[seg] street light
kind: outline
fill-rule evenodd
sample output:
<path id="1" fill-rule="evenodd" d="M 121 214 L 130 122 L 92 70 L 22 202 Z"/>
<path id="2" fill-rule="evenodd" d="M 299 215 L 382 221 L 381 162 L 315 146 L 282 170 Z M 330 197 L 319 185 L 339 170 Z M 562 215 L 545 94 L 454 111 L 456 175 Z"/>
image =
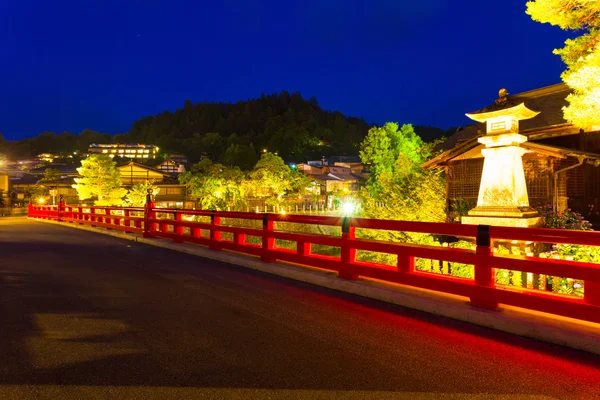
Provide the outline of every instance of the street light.
<path id="1" fill-rule="evenodd" d="M 44 204 L 45 200 L 43 197 L 40 197 L 38 200 L 38 201 L 40 204 Z"/>
<path id="2" fill-rule="evenodd" d="M 351 216 L 356 210 L 356 204 L 350 200 L 344 200 L 341 205 L 342 213 L 345 216 Z"/>

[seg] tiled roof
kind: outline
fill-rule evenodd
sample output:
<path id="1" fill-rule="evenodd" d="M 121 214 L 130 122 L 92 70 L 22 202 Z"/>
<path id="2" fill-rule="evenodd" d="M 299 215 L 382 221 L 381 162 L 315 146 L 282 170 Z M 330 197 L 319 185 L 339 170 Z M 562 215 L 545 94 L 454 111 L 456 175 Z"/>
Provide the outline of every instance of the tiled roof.
<path id="1" fill-rule="evenodd" d="M 78 174 L 77 170 L 78 166 L 76 165 L 60 164 L 51 164 L 32 169 L 27 172 L 34 174 L 44 174 L 47 169 L 53 169 L 57 170 L 63 174 L 71 174 L 76 175 Z"/>
<path id="2" fill-rule="evenodd" d="M 520 121 L 519 126 L 520 132 L 527 135 L 528 132 L 567 124 L 563 117 L 562 108 L 567 105 L 566 97 L 572 91 L 569 87 L 562 83 L 522 93 L 512 96 L 508 96 L 509 101 L 513 104 L 519 104 L 524 102 L 529 109 L 541 112 L 536 117 L 526 120 Z M 460 144 L 486 134 L 485 124 L 481 123 L 476 123 L 457 132 L 440 145 L 439 149 L 444 150 L 448 150 L 453 148 Z M 491 105 L 483 109 L 475 112 L 484 112 L 490 109 Z"/>

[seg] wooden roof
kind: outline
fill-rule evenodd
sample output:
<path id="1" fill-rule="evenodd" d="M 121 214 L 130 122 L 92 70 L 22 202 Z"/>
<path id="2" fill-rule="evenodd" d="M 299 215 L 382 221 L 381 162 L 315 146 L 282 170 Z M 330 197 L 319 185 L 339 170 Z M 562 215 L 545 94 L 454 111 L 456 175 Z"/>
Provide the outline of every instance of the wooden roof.
<path id="1" fill-rule="evenodd" d="M 563 83 L 547 87 L 534 90 L 507 97 L 513 104 L 524 103 L 529 109 L 541 112 L 536 117 L 526 120 L 521 121 L 519 125 L 521 133 L 527 136 L 535 132 L 547 130 L 561 130 L 572 131 L 573 127 L 564 120 L 562 108 L 568 104 L 566 100 L 567 95 L 571 93 L 571 89 Z M 477 123 L 458 131 L 447 139 L 439 148 L 443 150 L 449 150 L 467 141 L 477 138 L 486 134 L 486 128 L 484 123 Z M 479 111 L 485 111 L 487 107 Z"/>
<path id="2" fill-rule="evenodd" d="M 572 92 L 566 84 L 562 83 L 507 97 L 512 104 L 524 103 L 529 109 L 540 112 L 536 117 L 519 122 L 519 132 L 529 138 L 527 144 L 531 145 L 532 141 L 550 137 L 578 134 L 581 130 L 568 123 L 564 118 L 562 108 L 568 104 L 566 97 Z M 486 125 L 482 123 L 477 123 L 460 130 L 451 136 L 438 147 L 443 153 L 424 164 L 424 168 L 434 168 L 443 165 L 450 160 L 479 146 L 478 138 L 486 134 Z M 489 106 L 479 111 L 484 112 L 491 107 Z"/>

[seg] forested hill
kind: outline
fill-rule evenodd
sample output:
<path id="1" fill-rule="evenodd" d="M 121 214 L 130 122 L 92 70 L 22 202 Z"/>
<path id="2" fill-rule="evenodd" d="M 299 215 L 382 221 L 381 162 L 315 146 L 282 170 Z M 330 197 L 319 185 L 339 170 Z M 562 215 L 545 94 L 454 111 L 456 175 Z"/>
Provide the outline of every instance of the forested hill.
<path id="1" fill-rule="evenodd" d="M 257 154 L 263 149 L 278 153 L 287 161 L 298 161 L 335 154 L 357 154 L 359 145 L 370 127 L 363 119 L 345 116 L 341 113 L 324 111 L 314 98 L 306 100 L 298 93 L 290 94 L 284 91 L 278 94 L 263 95 L 259 98 L 235 103 L 202 103 L 194 104 L 188 99 L 182 108 L 172 112 L 164 112 L 155 116 L 145 117 L 135 122 L 128 134 L 115 137 L 115 141 L 155 143 L 164 150 L 186 153 L 191 160 L 198 160 L 204 152 L 213 159 L 229 163 L 247 151 L 252 146 Z"/>
<path id="2" fill-rule="evenodd" d="M 76 151 L 84 154 L 91 143 L 145 143 L 158 145 L 161 153 L 184 153 L 191 163 L 197 162 L 203 154 L 215 162 L 239 166 L 243 169 L 252 169 L 263 149 L 277 153 L 288 162 L 300 162 L 332 155 L 358 155 L 360 144 L 371 126 L 361 118 L 347 117 L 341 113 L 325 111 L 318 104 L 316 99 L 305 100 L 299 93 L 290 94 L 284 91 L 278 94 L 263 95 L 259 98 L 235 103 L 204 103 L 194 104 L 188 99 L 182 108 L 172 112 L 166 111 L 160 114 L 142 118 L 134 123 L 129 133 L 113 135 L 103 134 L 87 129 L 79 134 L 44 132 L 35 137 L 11 142 L 5 141 L 0 133 L 0 153 L 16 159 L 48 152 L 69 154 Z M 426 126 L 414 126 L 415 130 L 426 142 L 451 133 L 438 128 Z"/>

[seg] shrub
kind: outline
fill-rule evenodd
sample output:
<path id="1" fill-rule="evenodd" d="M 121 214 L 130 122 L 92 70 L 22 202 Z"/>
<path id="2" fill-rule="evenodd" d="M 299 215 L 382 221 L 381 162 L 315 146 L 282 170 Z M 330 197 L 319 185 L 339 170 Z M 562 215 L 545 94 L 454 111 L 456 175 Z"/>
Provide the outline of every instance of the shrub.
<path id="1" fill-rule="evenodd" d="M 552 206 L 547 204 L 548 205 L 539 205 L 534 207 L 539 213 L 539 214 L 545 218 L 545 227 L 550 228 L 577 230 L 592 230 L 592 224 L 588 221 L 584 219 L 582 215 L 573 211 L 569 208 L 561 212 L 557 212 L 553 210 Z"/>

